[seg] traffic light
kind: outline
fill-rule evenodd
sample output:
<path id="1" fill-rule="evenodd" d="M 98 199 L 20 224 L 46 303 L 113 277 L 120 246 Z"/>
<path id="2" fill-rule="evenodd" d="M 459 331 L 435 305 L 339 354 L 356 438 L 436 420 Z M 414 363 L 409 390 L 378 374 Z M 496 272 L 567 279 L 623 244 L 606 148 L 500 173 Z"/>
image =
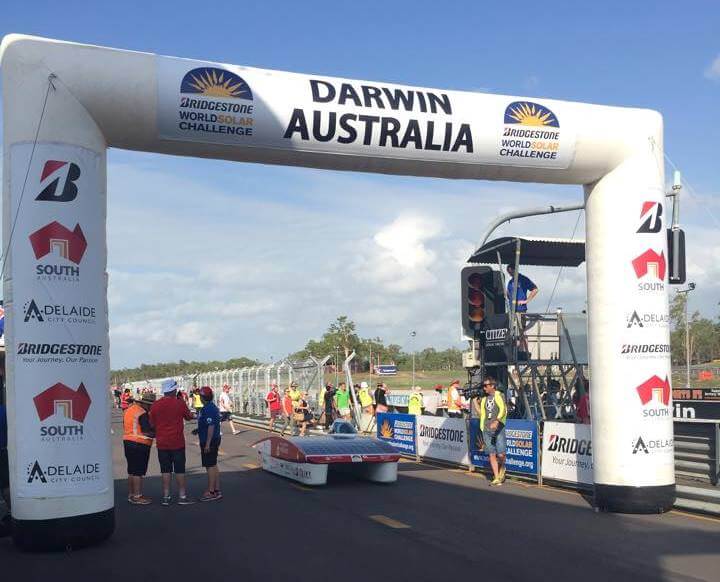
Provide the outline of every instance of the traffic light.
<path id="1" fill-rule="evenodd" d="M 464 267 L 461 272 L 461 315 L 463 331 L 466 336 L 477 339 L 487 317 L 499 314 L 505 313 L 505 301 L 502 282 L 500 273 L 487 266 Z"/>

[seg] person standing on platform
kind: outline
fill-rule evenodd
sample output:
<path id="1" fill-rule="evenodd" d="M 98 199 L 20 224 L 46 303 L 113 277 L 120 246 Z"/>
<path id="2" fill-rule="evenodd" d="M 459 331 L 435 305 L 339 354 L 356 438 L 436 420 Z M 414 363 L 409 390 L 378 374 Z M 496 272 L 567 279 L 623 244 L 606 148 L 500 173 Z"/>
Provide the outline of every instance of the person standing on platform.
<path id="1" fill-rule="evenodd" d="M 506 445 L 505 426 L 507 418 L 507 408 L 504 396 L 497 388 L 496 380 L 488 375 L 483 382 L 483 388 L 486 394 L 480 401 L 480 429 L 482 434 L 485 451 L 488 455 L 494 478 L 491 483 L 492 486 L 498 486 L 502 484 L 505 478 L 505 467 Z"/>
<path id="2" fill-rule="evenodd" d="M 133 401 L 123 415 L 123 426 L 124 430 L 123 439 L 124 454 L 127 462 L 128 484 L 128 502 L 135 505 L 149 505 L 153 500 L 142 495 L 142 483 L 147 471 L 154 435 L 148 412 L 157 398 L 153 392 L 144 392 L 140 398 Z"/>
<path id="3" fill-rule="evenodd" d="M 358 396 L 363 413 L 371 415 L 373 414 L 373 400 L 370 394 L 368 383 L 363 381 L 360 385 L 360 388 L 358 392 Z"/>
<path id="4" fill-rule="evenodd" d="M 163 492 L 162 505 L 167 506 L 171 504 L 171 477 L 174 472 L 179 491 L 178 504 L 187 505 L 194 503 L 187 495 L 186 488 L 185 468 L 186 460 L 184 430 L 184 420 L 193 420 L 192 414 L 182 400 L 177 397 L 176 391 L 178 387 L 177 382 L 171 378 L 162 383 L 163 396 L 152 405 L 149 415 L 151 424 L 155 429 L 159 463 L 162 476 L 162 482 Z"/>
<path id="5" fill-rule="evenodd" d="M 517 291 L 514 290 L 514 284 L 515 270 L 513 265 L 508 265 L 506 270 L 509 276 L 509 280 L 507 284 L 507 292 L 511 309 L 514 301 L 519 333 L 519 341 L 518 345 L 519 351 L 527 353 L 528 349 L 527 339 L 525 332 L 527 325 L 527 319 L 528 303 L 535 298 L 539 291 L 538 287 L 527 277 L 519 273 L 517 275 Z"/>

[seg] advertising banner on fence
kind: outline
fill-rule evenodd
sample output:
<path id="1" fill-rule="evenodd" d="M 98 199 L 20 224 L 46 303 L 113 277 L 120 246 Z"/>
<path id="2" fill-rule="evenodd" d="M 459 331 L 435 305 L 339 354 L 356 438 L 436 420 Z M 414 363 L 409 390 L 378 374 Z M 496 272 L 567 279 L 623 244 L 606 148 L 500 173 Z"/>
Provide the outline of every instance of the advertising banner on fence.
<path id="1" fill-rule="evenodd" d="M 569 423 L 546 422 L 543 443 L 543 453 L 542 474 L 543 478 L 556 479 L 571 482 L 587 484 L 593 484 L 593 469 L 591 431 L 590 425 Z"/>
<path id="2" fill-rule="evenodd" d="M 382 440 L 386 441 L 400 452 L 407 454 L 416 454 L 416 419 L 415 415 L 386 413 L 377 413 L 377 437 Z"/>
<path id="3" fill-rule="evenodd" d="M 527 420 L 509 419 L 505 429 L 507 448 L 506 468 L 511 472 L 534 474 L 538 474 L 538 432 L 536 422 Z M 489 467 L 489 459 L 487 454 L 482 450 L 483 446 L 482 434 L 480 432 L 478 419 L 471 419 L 470 424 L 470 459 L 473 465 L 485 468 Z"/>
<path id="4" fill-rule="evenodd" d="M 418 416 L 416 421 L 417 429 L 417 451 L 420 456 L 460 464 L 469 465 L 469 458 L 467 442 L 467 432 L 466 423 L 463 419 L 426 416 Z"/>

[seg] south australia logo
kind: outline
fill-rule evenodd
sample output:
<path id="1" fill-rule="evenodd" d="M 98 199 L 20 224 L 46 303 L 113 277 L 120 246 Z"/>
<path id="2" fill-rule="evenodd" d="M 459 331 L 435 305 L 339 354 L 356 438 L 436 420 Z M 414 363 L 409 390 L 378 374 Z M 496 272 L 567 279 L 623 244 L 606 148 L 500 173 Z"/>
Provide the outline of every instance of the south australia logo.
<path id="1" fill-rule="evenodd" d="M 88 245 L 84 234 L 79 224 L 71 230 L 57 221 L 53 221 L 31 234 L 29 240 L 36 259 L 43 262 L 36 265 L 36 278 L 44 280 L 75 281 L 79 280 L 80 270 L 78 266 L 82 260 Z"/>

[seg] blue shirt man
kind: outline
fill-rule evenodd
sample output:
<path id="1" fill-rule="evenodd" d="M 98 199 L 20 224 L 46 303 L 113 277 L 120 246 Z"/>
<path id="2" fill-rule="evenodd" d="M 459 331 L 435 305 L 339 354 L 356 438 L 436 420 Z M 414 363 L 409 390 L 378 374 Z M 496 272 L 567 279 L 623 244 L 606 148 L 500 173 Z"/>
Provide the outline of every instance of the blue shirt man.
<path id="1" fill-rule="evenodd" d="M 201 448 L 207 444 L 216 445 L 221 438 L 220 427 L 220 413 L 218 407 L 211 401 L 205 403 L 198 416 L 198 434 Z M 207 443 L 208 434 L 210 426 L 214 427 L 211 443 Z"/>
<path id="2" fill-rule="evenodd" d="M 515 313 L 525 313 L 528 309 L 527 304 L 538 294 L 538 287 L 527 277 L 518 273 L 518 287 L 516 296 L 513 292 L 515 271 L 513 265 L 507 265 L 507 271 L 510 278 L 507 285 L 508 296 L 512 310 L 513 299 L 517 301 Z"/>

